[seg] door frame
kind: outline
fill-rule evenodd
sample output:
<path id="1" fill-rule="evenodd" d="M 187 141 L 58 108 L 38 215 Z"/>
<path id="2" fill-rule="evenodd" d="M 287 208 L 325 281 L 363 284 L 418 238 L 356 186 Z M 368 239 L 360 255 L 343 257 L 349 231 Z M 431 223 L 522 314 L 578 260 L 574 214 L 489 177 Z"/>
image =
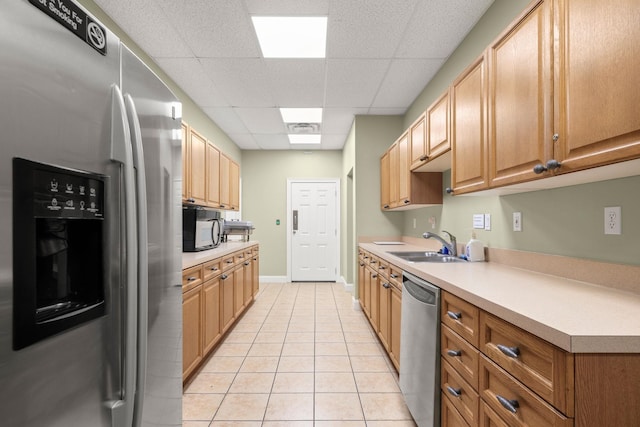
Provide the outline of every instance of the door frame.
<path id="1" fill-rule="evenodd" d="M 286 212 L 287 224 L 286 228 L 287 268 L 287 274 L 286 281 L 291 283 L 292 273 L 292 264 L 291 255 L 293 222 L 292 221 L 292 194 L 291 190 L 294 183 L 334 183 L 336 188 L 336 206 L 335 208 L 337 237 L 336 260 L 336 274 L 335 281 L 339 282 L 341 271 L 340 257 L 341 247 L 341 223 L 340 219 L 341 207 L 340 178 L 324 178 L 314 179 L 306 178 L 302 179 L 292 178 L 287 178 L 287 208 Z"/>

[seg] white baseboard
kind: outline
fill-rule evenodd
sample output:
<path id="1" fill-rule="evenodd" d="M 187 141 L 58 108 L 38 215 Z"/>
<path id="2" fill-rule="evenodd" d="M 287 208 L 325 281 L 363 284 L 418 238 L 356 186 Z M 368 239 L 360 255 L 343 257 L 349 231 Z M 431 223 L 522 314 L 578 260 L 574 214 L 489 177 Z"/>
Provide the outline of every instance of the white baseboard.
<path id="1" fill-rule="evenodd" d="M 342 276 L 341 275 L 337 283 L 341 283 L 343 286 L 346 292 L 348 292 L 353 293 L 354 287 L 354 285 L 346 282 L 345 278 Z"/>
<path id="2" fill-rule="evenodd" d="M 285 276 L 260 276 L 258 280 L 262 283 L 287 283 L 287 277 Z"/>
<path id="3" fill-rule="evenodd" d="M 354 311 L 362 311 L 362 308 L 360 304 L 359 300 L 354 297 L 352 297 L 352 306 Z"/>

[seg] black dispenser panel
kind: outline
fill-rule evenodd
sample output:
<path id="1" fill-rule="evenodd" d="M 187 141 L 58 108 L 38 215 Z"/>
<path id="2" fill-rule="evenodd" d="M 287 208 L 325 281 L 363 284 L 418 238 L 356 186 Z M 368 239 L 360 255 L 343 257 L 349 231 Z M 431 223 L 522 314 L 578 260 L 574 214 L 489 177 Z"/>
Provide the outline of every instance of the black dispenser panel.
<path id="1" fill-rule="evenodd" d="M 103 315 L 105 311 L 104 291 L 105 193 L 106 178 L 102 175 L 52 166 L 18 158 L 13 158 L 13 262 L 14 266 L 13 303 L 13 343 L 14 351 Z"/>

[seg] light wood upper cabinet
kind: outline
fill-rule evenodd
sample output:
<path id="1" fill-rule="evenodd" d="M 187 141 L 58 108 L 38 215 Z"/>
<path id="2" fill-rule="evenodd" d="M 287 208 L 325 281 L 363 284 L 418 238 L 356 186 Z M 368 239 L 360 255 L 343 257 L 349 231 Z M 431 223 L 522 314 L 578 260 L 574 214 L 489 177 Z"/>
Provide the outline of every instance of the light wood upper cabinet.
<path id="1" fill-rule="evenodd" d="M 389 162 L 390 166 L 389 171 L 389 199 L 391 208 L 397 207 L 397 205 L 399 198 L 399 150 L 397 142 L 390 147 L 389 152 Z"/>
<path id="2" fill-rule="evenodd" d="M 489 74 L 489 171 L 490 186 L 494 187 L 541 178 L 533 171 L 536 165 L 545 163 L 553 158 L 552 97 L 552 69 L 553 18 L 550 0 L 540 1 L 527 11 L 488 48 Z"/>
<path id="3" fill-rule="evenodd" d="M 381 158 L 380 174 L 381 182 L 381 192 L 380 205 L 383 210 L 391 208 L 390 189 L 390 153 L 388 150 Z"/>
<path id="4" fill-rule="evenodd" d="M 229 175 L 230 195 L 230 208 L 233 210 L 239 210 L 240 205 L 239 194 L 240 181 L 239 172 L 239 168 L 238 164 L 233 161 L 230 161 Z"/>
<path id="5" fill-rule="evenodd" d="M 555 77 L 555 132 L 559 135 L 557 156 L 562 164 L 558 172 L 567 172 L 640 157 L 640 115 L 637 110 L 640 97 L 640 10 L 637 0 L 613 0 L 605 2 L 575 1 L 559 1 L 557 6 L 558 50 L 555 55 L 559 72 Z"/>
<path id="6" fill-rule="evenodd" d="M 398 200 L 392 200 L 392 205 L 401 206 L 411 202 L 410 173 L 410 158 L 409 137 L 408 133 L 404 133 L 397 141 L 398 157 Z"/>
<path id="7" fill-rule="evenodd" d="M 190 128 L 189 147 L 189 158 L 190 192 L 187 196 L 187 201 L 194 204 L 201 205 L 205 205 L 206 203 L 206 152 L 207 141 L 204 137 L 192 128 Z"/>
<path id="8" fill-rule="evenodd" d="M 206 185 L 206 205 L 210 207 L 220 207 L 220 176 L 219 172 L 220 166 L 220 151 L 210 142 L 208 142 L 206 148 L 206 178 L 207 176 Z"/>
<path id="9" fill-rule="evenodd" d="M 428 148 L 426 142 L 426 113 L 423 113 L 411 126 L 409 130 L 411 159 L 411 170 L 414 170 L 428 160 Z"/>
<path id="10" fill-rule="evenodd" d="M 451 115 L 452 151 L 452 183 L 455 194 L 459 194 L 484 189 L 488 187 L 487 136 L 486 116 L 487 104 L 487 81 L 485 56 L 483 55 L 475 61 L 454 81 L 451 91 L 452 110 Z"/>
<path id="11" fill-rule="evenodd" d="M 447 90 L 428 108 L 426 113 L 427 133 L 426 131 L 427 160 L 431 162 L 438 157 L 449 151 L 451 147 L 449 133 L 450 122 L 449 117 L 450 112 L 449 105 L 449 91 Z M 446 165 L 443 165 L 444 171 L 450 167 L 450 162 Z"/>
<path id="12" fill-rule="evenodd" d="M 220 207 L 224 209 L 228 209 L 231 205 L 230 192 L 230 184 L 229 180 L 230 172 L 230 159 L 225 155 L 221 152 L 220 159 L 220 167 L 219 171 L 220 187 Z"/>

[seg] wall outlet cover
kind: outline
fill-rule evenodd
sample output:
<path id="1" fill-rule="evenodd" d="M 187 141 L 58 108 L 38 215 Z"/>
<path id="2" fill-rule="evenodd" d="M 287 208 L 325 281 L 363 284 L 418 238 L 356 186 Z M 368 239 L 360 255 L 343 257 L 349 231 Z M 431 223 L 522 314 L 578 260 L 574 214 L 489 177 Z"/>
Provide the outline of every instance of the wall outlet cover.
<path id="1" fill-rule="evenodd" d="M 621 225 L 622 221 L 621 214 L 621 206 L 615 207 L 604 207 L 604 233 L 611 235 L 621 235 Z"/>

